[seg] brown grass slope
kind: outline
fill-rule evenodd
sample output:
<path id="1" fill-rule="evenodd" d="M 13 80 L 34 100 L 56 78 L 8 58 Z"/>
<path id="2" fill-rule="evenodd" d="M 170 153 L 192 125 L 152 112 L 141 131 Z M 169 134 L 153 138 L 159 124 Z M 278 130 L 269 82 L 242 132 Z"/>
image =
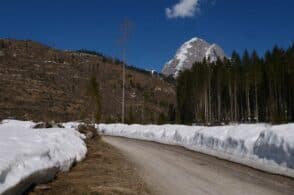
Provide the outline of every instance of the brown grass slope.
<path id="1" fill-rule="evenodd" d="M 111 59 L 100 56 L 68 51 L 60 51 L 32 41 L 22 41 L 3 39 L 0 42 L 0 119 L 11 117 L 27 120 L 48 120 L 63 121 L 83 119 L 89 118 L 90 110 L 94 108 L 87 94 L 87 86 L 91 77 L 95 75 L 100 86 L 102 122 L 120 122 L 121 112 L 122 80 L 122 64 L 118 63 Z M 126 76 L 126 116 L 132 117 L 132 122 L 140 122 L 145 123 L 156 122 L 161 113 L 167 115 L 169 104 L 175 104 L 175 91 L 173 85 L 164 81 L 162 78 L 130 69 L 127 69 Z"/>

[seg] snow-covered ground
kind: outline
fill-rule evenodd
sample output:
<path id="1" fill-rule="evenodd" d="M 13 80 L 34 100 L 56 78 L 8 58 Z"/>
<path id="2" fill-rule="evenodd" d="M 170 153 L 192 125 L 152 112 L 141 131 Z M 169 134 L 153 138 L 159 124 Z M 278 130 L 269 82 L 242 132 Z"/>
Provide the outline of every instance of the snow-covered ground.
<path id="1" fill-rule="evenodd" d="M 32 129 L 32 126 L 36 123 L 30 122 L 25 122 L 13 120 L 4 120 L 0 126 L 0 194 L 12 189 L 18 185 L 22 185 L 22 187 L 28 187 L 28 185 L 36 180 L 49 179 L 53 179 L 48 177 L 53 177 L 57 170 L 58 171 L 68 171 L 75 162 L 80 161 L 85 157 L 87 150 L 84 140 L 84 136 L 71 128 L 59 129 L 61 128 L 43 129 Z M 47 171 L 49 170 L 56 170 L 53 174 Z M 11 192 L 15 193 L 20 191 L 15 190 Z M 25 181 L 30 178 L 33 181 Z"/>
<path id="2" fill-rule="evenodd" d="M 168 125 L 159 126 L 153 125 L 134 125 L 112 124 L 109 125 L 101 124 L 99 126 L 99 131 L 107 135 L 124 137 L 157 142 L 166 144 L 177 145 L 193 150 L 215 156 L 219 158 L 228 160 L 249 166 L 272 173 L 294 177 L 294 124 L 288 124 L 284 125 L 272 126 L 265 124 L 260 124 L 248 125 L 246 124 L 214 127 L 192 126 Z"/>

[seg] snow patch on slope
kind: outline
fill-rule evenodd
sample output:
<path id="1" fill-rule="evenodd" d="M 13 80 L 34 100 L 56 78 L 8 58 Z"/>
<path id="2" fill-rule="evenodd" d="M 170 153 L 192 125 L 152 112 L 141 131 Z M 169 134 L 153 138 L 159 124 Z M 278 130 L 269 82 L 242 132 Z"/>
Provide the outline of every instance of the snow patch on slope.
<path id="1" fill-rule="evenodd" d="M 277 126 L 272 126 L 264 124 L 246 125 L 236 125 L 213 127 L 194 126 L 168 125 L 159 126 L 153 125 L 148 125 L 144 126 L 140 125 L 125 125 L 119 124 L 107 125 L 101 124 L 99 126 L 99 130 L 107 135 L 116 136 L 120 136 L 130 138 L 157 142 L 166 144 L 177 145 L 193 150 L 249 166 L 272 173 L 294 177 L 294 124 L 281 125 Z"/>
<path id="2" fill-rule="evenodd" d="M 197 38 L 192 38 L 192 39 L 182 45 L 180 49 L 178 50 L 176 55 L 175 58 L 178 61 L 178 65 L 176 67 L 176 72 L 174 73 L 176 77 L 178 76 L 181 71 L 185 69 L 185 62 L 188 58 L 189 53 L 189 49 L 193 48 L 193 43 L 198 41 L 200 42 L 204 42 L 204 40 Z M 172 60 L 167 64 L 170 64 L 174 61 Z"/>
<path id="3" fill-rule="evenodd" d="M 218 45 L 214 44 L 212 44 L 207 50 L 205 54 L 205 58 L 208 60 L 209 60 L 210 63 L 216 62 L 219 57 L 221 56 L 225 56 L 225 55 L 222 50 Z"/>

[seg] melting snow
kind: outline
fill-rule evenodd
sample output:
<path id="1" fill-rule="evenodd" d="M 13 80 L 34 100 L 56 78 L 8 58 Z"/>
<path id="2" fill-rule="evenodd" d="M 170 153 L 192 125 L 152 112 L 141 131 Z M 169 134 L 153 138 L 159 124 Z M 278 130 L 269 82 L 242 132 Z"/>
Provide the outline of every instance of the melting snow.
<path id="1" fill-rule="evenodd" d="M 151 141 L 167 144 L 177 145 L 185 147 L 189 149 L 215 156 L 221 158 L 246 165 L 269 172 L 294 177 L 294 124 L 281 125 L 277 126 L 272 126 L 264 124 L 246 125 L 235 125 L 214 127 L 192 126 L 168 125 L 159 126 L 153 125 L 148 125 L 144 126 L 140 125 L 130 125 L 114 124 L 110 125 L 100 124 L 99 129 L 107 135 L 118 136 Z"/>
<path id="2" fill-rule="evenodd" d="M 36 123 L 30 122 L 26 122 L 11 120 L 4 120 L 0 126 L 0 194 L 12 188 L 21 182 L 22 182 L 31 176 L 47 177 L 49 175 L 43 175 L 45 170 L 56 169 L 63 171 L 69 170 L 73 163 L 80 161 L 86 156 L 87 149 L 83 140 L 84 136 L 76 131 L 68 128 L 64 129 L 32 129 L 32 126 Z"/>

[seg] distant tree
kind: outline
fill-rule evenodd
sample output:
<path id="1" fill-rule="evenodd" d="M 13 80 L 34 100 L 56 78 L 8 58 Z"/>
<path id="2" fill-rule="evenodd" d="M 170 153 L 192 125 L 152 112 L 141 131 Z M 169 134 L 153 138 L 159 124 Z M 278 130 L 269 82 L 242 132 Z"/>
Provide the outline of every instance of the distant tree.
<path id="1" fill-rule="evenodd" d="M 133 110 L 133 107 L 131 106 L 130 105 L 129 109 L 127 121 L 128 124 L 132 124 L 136 122 L 135 121 Z"/>
<path id="2" fill-rule="evenodd" d="M 169 106 L 168 117 L 169 123 L 174 124 L 176 121 L 176 111 L 174 105 L 170 104 Z"/>
<path id="3" fill-rule="evenodd" d="M 259 113 L 260 108 L 259 103 L 260 96 L 259 93 L 260 93 L 259 90 L 262 80 L 262 62 L 258 55 L 256 51 L 254 50 L 251 56 L 252 68 L 253 76 L 254 94 L 254 120 L 257 122 L 259 122 L 260 118 Z"/>
<path id="4" fill-rule="evenodd" d="M 162 124 L 166 124 L 167 122 L 167 117 L 162 113 L 160 113 L 158 117 L 157 124 L 162 125 Z"/>
<path id="5" fill-rule="evenodd" d="M 101 117 L 101 102 L 100 89 L 99 84 L 97 81 L 97 80 L 96 76 L 93 75 L 90 79 L 87 90 L 88 94 L 90 98 L 91 108 L 92 121 L 93 123 L 97 123 L 100 121 Z"/>

